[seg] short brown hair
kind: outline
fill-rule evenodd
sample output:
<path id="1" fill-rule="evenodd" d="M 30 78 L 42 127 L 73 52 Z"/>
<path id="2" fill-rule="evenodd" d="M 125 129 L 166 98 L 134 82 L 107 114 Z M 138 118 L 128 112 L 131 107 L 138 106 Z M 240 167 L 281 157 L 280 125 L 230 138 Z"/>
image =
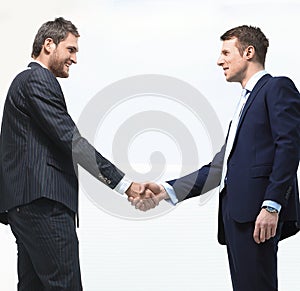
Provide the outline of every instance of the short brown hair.
<path id="1" fill-rule="evenodd" d="M 42 47 L 46 39 L 49 38 L 53 39 L 54 43 L 57 45 L 67 37 L 68 33 L 70 33 L 77 37 L 79 37 L 80 36 L 77 29 L 74 24 L 73 25 L 71 21 L 66 20 L 62 17 L 58 17 L 60 18 L 57 18 L 53 21 L 49 21 L 43 24 L 38 31 L 35 37 L 33 45 L 31 57 L 38 57 L 42 49 Z"/>
<path id="2" fill-rule="evenodd" d="M 242 55 L 245 49 L 251 44 L 255 49 L 257 61 L 263 65 L 264 65 L 266 56 L 267 50 L 269 46 L 269 41 L 263 33 L 260 28 L 246 25 L 242 25 L 231 29 L 226 32 L 220 37 L 222 41 L 227 40 L 234 38 L 237 38 L 238 41 L 237 46 L 241 55 Z"/>

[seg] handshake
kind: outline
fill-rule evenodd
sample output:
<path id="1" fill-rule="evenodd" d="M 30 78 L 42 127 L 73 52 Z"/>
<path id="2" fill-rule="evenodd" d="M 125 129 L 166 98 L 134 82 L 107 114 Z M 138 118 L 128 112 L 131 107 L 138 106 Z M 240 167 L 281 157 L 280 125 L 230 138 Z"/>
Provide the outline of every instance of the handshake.
<path id="1" fill-rule="evenodd" d="M 142 211 L 146 211 L 150 209 L 154 208 L 158 205 L 161 200 L 168 199 L 169 197 L 164 187 L 153 182 L 141 183 L 137 183 L 133 182 L 126 192 L 126 193 L 128 197 L 128 201 L 131 202 L 131 205 L 138 209 Z"/>

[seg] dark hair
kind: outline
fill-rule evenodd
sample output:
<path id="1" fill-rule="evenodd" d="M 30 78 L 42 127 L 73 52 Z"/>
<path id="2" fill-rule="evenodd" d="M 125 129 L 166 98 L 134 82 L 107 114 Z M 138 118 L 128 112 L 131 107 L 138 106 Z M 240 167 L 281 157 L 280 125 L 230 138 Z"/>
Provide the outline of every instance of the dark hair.
<path id="1" fill-rule="evenodd" d="M 244 51 L 248 46 L 252 45 L 255 49 L 257 61 L 263 65 L 264 65 L 266 56 L 267 50 L 269 46 L 269 41 L 260 29 L 261 28 L 246 25 L 242 25 L 231 29 L 226 32 L 220 37 L 222 41 L 227 40 L 234 38 L 237 38 L 238 42 L 237 41 L 237 46 L 241 55 L 242 55 Z"/>
<path id="2" fill-rule="evenodd" d="M 70 33 L 77 37 L 79 37 L 80 36 L 74 24 L 73 25 L 71 21 L 66 20 L 62 17 L 58 17 L 60 18 L 57 18 L 53 21 L 49 21 L 43 24 L 38 31 L 35 37 L 33 45 L 31 57 L 38 57 L 42 49 L 44 42 L 47 38 L 49 38 L 53 39 L 54 43 L 57 45 L 67 37 L 68 33 Z"/>

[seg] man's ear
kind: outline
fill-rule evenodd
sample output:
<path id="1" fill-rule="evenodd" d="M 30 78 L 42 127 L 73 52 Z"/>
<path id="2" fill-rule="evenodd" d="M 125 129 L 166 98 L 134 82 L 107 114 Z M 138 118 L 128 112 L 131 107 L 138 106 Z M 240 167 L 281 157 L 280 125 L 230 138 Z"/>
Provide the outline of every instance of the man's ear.
<path id="1" fill-rule="evenodd" d="M 49 54 L 56 48 L 56 44 L 54 42 L 52 38 L 47 38 L 44 42 L 44 50 Z"/>
<path id="2" fill-rule="evenodd" d="M 254 46 L 249 46 L 245 49 L 244 54 L 244 56 L 249 60 L 253 58 L 255 54 L 255 50 Z"/>

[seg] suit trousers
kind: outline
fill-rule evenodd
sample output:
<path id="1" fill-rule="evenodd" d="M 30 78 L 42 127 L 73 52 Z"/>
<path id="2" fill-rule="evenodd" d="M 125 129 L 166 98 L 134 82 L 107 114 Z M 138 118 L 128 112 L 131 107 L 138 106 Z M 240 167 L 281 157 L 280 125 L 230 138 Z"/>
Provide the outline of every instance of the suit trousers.
<path id="1" fill-rule="evenodd" d="M 254 241 L 253 235 L 255 224 L 255 222 L 240 223 L 231 218 L 228 208 L 228 195 L 226 191 L 222 191 L 222 208 L 224 228 L 229 262 L 231 278 L 233 287 L 233 291 L 278 291 L 277 268 L 277 257 L 278 245 L 282 224 L 278 225 L 276 236 L 262 243 L 258 244 Z"/>
<path id="2" fill-rule="evenodd" d="M 82 289 L 79 261 L 78 239 L 76 233 L 75 214 L 61 203 L 45 198 L 40 198 L 28 204 L 14 208 L 8 212 L 8 221 L 16 240 L 18 251 L 18 291 L 81 291 Z"/>

